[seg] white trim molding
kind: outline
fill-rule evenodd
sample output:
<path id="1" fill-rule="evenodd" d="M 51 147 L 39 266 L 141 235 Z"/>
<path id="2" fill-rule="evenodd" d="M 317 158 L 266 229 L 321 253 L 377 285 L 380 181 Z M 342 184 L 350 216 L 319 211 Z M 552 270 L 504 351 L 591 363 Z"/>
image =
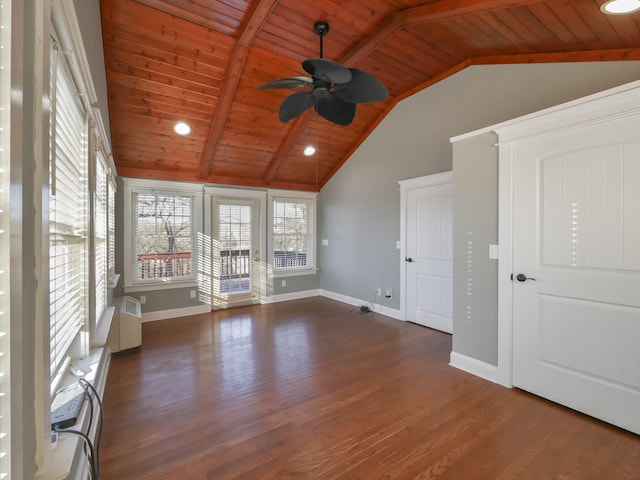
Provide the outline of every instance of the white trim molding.
<path id="1" fill-rule="evenodd" d="M 209 313 L 211 312 L 211 306 L 206 304 L 204 305 L 158 311 L 142 313 L 142 323 L 177 318 L 187 316 Z"/>
<path id="2" fill-rule="evenodd" d="M 372 303 L 368 301 L 325 290 L 321 290 L 321 295 L 328 298 L 347 304 L 358 307 L 364 305 L 369 306 L 372 312 L 377 313 L 399 320 L 404 321 L 404 319 L 401 314 L 400 310 L 390 308 L 383 305 Z"/>
<path id="3" fill-rule="evenodd" d="M 262 297 L 262 303 L 265 304 L 277 303 L 287 301 L 309 298 L 317 296 L 322 296 L 322 291 L 318 289 L 303 291 L 267 296 Z"/>
<path id="4" fill-rule="evenodd" d="M 450 361 L 449 365 L 494 383 L 500 383 L 498 380 L 498 367 L 494 365 L 490 364 L 462 354 L 458 353 L 452 351 L 450 355 Z"/>

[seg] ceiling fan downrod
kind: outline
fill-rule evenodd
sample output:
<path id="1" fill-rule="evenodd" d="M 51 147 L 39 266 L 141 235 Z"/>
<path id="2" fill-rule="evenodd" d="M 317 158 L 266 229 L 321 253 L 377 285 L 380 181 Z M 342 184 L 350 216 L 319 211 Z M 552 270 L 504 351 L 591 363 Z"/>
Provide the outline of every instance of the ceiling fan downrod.
<path id="1" fill-rule="evenodd" d="M 320 57 L 318 58 L 323 58 L 323 38 L 329 31 L 329 24 L 324 21 L 317 21 L 314 25 L 314 31 L 320 38 Z"/>

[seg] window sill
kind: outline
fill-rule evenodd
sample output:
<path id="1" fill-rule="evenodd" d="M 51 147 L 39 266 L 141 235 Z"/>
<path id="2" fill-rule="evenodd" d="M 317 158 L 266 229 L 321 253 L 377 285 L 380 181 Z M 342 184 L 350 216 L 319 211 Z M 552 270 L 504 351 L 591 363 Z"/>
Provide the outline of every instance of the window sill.
<path id="1" fill-rule="evenodd" d="M 120 274 L 114 274 L 109 278 L 108 287 L 109 288 L 114 289 L 112 288 L 116 288 L 120 278 Z"/>
<path id="2" fill-rule="evenodd" d="M 315 268 L 310 269 L 290 270 L 278 271 L 274 271 L 271 275 L 272 278 L 289 277 L 301 276 L 308 275 L 313 275 L 318 273 L 319 269 Z"/>
<path id="3" fill-rule="evenodd" d="M 116 306 L 107 307 L 99 323 L 94 336 L 92 346 L 93 348 L 102 347 L 107 343 L 108 336 L 115 313 Z"/>
<path id="4" fill-rule="evenodd" d="M 187 281 L 159 282 L 140 284 L 132 285 L 128 285 L 124 286 L 124 292 L 127 293 L 143 292 L 148 291 L 164 290 L 186 288 L 191 288 L 199 286 L 196 280 L 189 280 Z"/>
<path id="5" fill-rule="evenodd" d="M 61 433 L 52 446 L 51 453 L 42 473 L 36 477 L 36 480 L 52 480 L 86 478 L 86 459 L 83 450 L 84 442 L 77 435 Z M 70 368 L 78 368 L 88 373 L 84 377 L 96 390 L 102 399 L 103 397 L 110 360 L 110 350 L 106 348 L 99 348 L 92 351 L 88 357 L 72 361 Z M 76 424 L 71 429 L 87 432 L 90 413 L 89 402 L 85 401 Z M 95 443 L 98 423 L 97 418 L 99 409 L 96 404 L 91 431 L 87 433 L 91 441 Z M 62 380 L 62 385 L 70 385 L 78 380 L 70 373 L 66 373 Z"/>

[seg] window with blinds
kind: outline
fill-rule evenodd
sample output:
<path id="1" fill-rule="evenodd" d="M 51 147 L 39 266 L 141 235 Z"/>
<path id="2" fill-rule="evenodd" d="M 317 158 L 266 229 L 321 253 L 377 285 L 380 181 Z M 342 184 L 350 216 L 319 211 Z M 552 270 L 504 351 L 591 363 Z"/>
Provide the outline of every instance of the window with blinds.
<path id="1" fill-rule="evenodd" d="M 116 273 L 115 268 L 116 261 L 115 250 L 115 202 L 116 186 L 115 181 L 110 174 L 107 185 L 108 218 L 107 221 L 107 239 L 108 243 L 107 258 L 108 279 L 109 283 L 112 283 L 112 279 Z"/>
<path id="2" fill-rule="evenodd" d="M 108 168 L 105 157 L 102 150 L 98 149 L 96 156 L 95 185 L 94 235 L 95 306 L 95 312 L 96 326 L 100 321 L 102 316 L 107 306 L 108 268 L 108 174 Z"/>
<path id="3" fill-rule="evenodd" d="M 193 224 L 195 195 L 168 192 L 137 191 L 133 193 L 133 249 L 132 262 L 133 282 L 145 282 L 194 279 L 196 275 L 194 248 L 195 244 Z"/>
<path id="4" fill-rule="evenodd" d="M 273 271 L 280 270 L 308 269 L 314 267 L 313 212 L 314 202 L 310 200 L 278 199 L 273 200 L 273 215 L 272 219 L 273 225 Z"/>
<path id="5" fill-rule="evenodd" d="M 49 230 L 50 248 L 50 372 L 53 377 L 65 359 L 86 318 L 87 254 L 88 195 L 87 176 L 87 126 L 84 109 L 78 97 L 73 80 L 64 57 L 53 40 L 51 78 L 52 106 L 50 130 L 50 225 Z"/>
<path id="6" fill-rule="evenodd" d="M 10 223 L 9 211 L 10 207 L 10 78 L 11 68 L 10 56 L 11 48 L 11 0 L 0 0 L 0 480 L 9 480 L 11 464 L 10 445 L 11 441 L 10 428 L 11 411 L 10 404 L 10 379 L 9 375 L 10 359 L 9 341 L 10 325 Z"/>

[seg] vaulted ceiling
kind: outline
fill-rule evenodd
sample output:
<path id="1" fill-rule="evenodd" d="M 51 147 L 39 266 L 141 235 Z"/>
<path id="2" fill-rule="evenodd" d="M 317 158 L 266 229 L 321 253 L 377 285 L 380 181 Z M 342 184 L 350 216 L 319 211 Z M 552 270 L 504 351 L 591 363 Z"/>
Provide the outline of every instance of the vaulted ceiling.
<path id="1" fill-rule="evenodd" d="M 124 0 L 100 0 L 114 160 L 120 176 L 318 191 L 399 101 L 471 65 L 556 62 L 640 60 L 640 13 L 622 16 L 605 15 L 599 10 L 602 0 Z M 354 122 L 348 126 L 336 126 L 316 114 L 313 108 L 286 124 L 278 121 L 279 106 L 290 90 L 257 90 L 256 86 L 285 76 L 306 75 L 301 66 L 302 60 L 319 57 L 319 40 L 312 28 L 317 20 L 329 21 L 330 31 L 324 39 L 324 57 L 373 74 L 387 86 L 391 96 L 384 102 L 359 104 Z M 183 138 L 174 134 L 173 127 L 176 121 L 185 121 L 192 126 L 192 134 Z M 309 143 L 317 147 L 315 155 L 303 156 L 303 150 Z"/>

